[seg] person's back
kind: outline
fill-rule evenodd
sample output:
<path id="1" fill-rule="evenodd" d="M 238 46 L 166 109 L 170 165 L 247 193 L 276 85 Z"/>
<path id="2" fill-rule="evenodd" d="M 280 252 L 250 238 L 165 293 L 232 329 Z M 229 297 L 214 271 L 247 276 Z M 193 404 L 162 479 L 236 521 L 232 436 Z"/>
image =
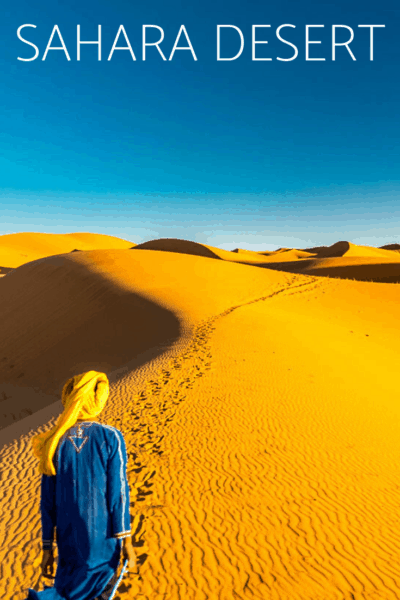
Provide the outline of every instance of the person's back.
<path id="1" fill-rule="evenodd" d="M 127 478 L 127 453 L 123 435 L 117 428 L 97 422 L 95 418 L 102 409 L 108 396 L 108 381 L 105 375 L 92 371 L 69 380 L 63 389 L 63 403 L 66 407 L 56 426 L 48 432 L 38 435 L 34 450 L 39 459 L 42 473 L 41 492 L 42 543 L 44 552 L 42 567 L 44 576 L 51 576 L 53 568 L 52 546 L 55 532 L 58 549 L 58 563 L 54 586 L 38 593 L 30 588 L 28 598 L 87 600 L 112 597 L 112 590 L 119 582 L 118 569 L 122 541 L 125 560 L 134 565 L 135 559 L 130 537 L 129 488 Z"/>
<path id="2" fill-rule="evenodd" d="M 129 511 L 129 490 L 126 478 L 126 456 L 125 445 L 122 433 L 113 427 L 95 422 L 80 422 L 68 430 L 60 440 L 55 456 L 57 474 L 53 484 L 55 488 L 55 504 L 57 508 L 56 524 L 57 534 L 60 538 L 71 537 L 76 543 L 68 548 L 68 562 L 73 561 L 75 556 L 78 562 L 85 561 L 90 569 L 91 563 L 98 564 L 102 556 L 109 557 L 111 548 L 115 548 L 114 538 L 126 535 L 130 532 Z M 59 554 L 60 559 L 65 558 Z"/>

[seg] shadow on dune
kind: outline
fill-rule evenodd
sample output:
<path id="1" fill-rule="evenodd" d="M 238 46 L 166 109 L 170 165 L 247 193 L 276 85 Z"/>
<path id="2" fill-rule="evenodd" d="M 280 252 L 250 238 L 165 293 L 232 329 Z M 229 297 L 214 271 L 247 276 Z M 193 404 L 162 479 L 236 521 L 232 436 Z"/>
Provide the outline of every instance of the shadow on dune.
<path id="1" fill-rule="evenodd" d="M 8 273 L 12 271 L 13 270 L 14 270 L 13 268 L 5 267 L 0 267 L 0 274 L 3 275 Z"/>
<path id="2" fill-rule="evenodd" d="M 0 428 L 24 418 L 28 410 L 31 414 L 55 401 L 59 397 L 64 381 L 73 375 L 92 369 L 108 373 L 132 361 L 135 369 L 152 359 L 166 351 L 180 337 L 181 329 L 179 320 L 172 312 L 145 298 L 107 275 L 76 260 L 78 253 L 40 259 L 21 266 L 1 280 L 0 308 L 2 316 L 0 323 L 0 393 L 5 390 L 4 399 L 0 404 Z"/>
<path id="3" fill-rule="evenodd" d="M 220 257 L 205 245 L 190 241 L 172 238 L 162 238 L 160 239 L 152 240 L 135 246 L 131 249 L 138 250 L 142 249 L 151 250 L 156 250 L 180 253 L 211 258 L 220 259 Z"/>
<path id="4" fill-rule="evenodd" d="M 309 274 L 334 278 L 351 279 L 361 281 L 366 281 L 386 283 L 400 283 L 400 264 L 392 263 L 379 263 L 381 264 L 367 265 L 363 265 L 353 266 L 353 265 L 318 268 L 309 271 Z"/>
<path id="5" fill-rule="evenodd" d="M 255 252 L 243 250 L 239 248 L 229 252 L 216 249 L 194 242 L 172 238 L 167 238 L 144 242 L 133 249 L 140 249 L 155 250 L 200 256 L 214 259 L 231 260 L 230 255 L 235 257 L 234 262 L 286 272 L 325 277 L 392 283 L 400 282 L 400 264 L 397 260 L 398 252 L 393 253 L 394 263 L 390 262 L 390 252 L 383 249 L 360 247 L 347 241 L 340 241 L 328 247 L 322 246 L 301 250 L 286 248 L 281 248 L 276 251 Z M 254 256 L 261 258 L 260 262 L 253 260 Z"/>
<path id="6" fill-rule="evenodd" d="M 345 255 L 351 248 L 351 244 L 346 241 L 340 241 L 328 247 L 322 247 L 318 248 L 318 258 L 340 257 Z M 316 251 L 316 249 L 313 250 Z"/>
<path id="7" fill-rule="evenodd" d="M 394 244 L 388 244 L 380 247 L 380 249 L 394 250 L 395 251 L 400 252 L 400 244 L 396 243 L 392 243 Z"/>
<path id="8" fill-rule="evenodd" d="M 276 262 L 266 262 L 260 263 L 255 266 L 257 266 L 274 270 L 295 273 L 300 273 L 307 269 L 311 265 L 315 263 L 315 259 L 305 259 L 300 261 L 298 260 L 294 261 Z"/>
<path id="9" fill-rule="evenodd" d="M 317 254 L 322 251 L 326 250 L 329 247 L 325 246 L 316 246 L 314 247 L 302 248 L 303 251 L 306 252 Z"/>
<path id="10" fill-rule="evenodd" d="M 400 283 L 400 263 L 381 263 L 369 264 L 341 265 L 325 267 L 319 266 L 317 260 L 312 259 L 310 260 L 304 260 L 293 262 L 271 263 L 264 263 L 261 265 L 257 265 L 265 268 L 299 274 L 363 281 L 369 281 L 385 283 Z"/>

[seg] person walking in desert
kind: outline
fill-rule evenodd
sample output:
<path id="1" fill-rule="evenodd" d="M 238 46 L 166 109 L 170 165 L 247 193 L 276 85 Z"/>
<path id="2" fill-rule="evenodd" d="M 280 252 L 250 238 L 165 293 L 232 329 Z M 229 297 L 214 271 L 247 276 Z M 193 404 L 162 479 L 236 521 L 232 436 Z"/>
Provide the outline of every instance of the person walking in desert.
<path id="1" fill-rule="evenodd" d="M 106 374 L 90 371 L 67 380 L 62 393 L 63 412 L 54 428 L 34 437 L 32 441 L 33 450 L 39 461 L 39 468 L 42 475 L 41 486 L 41 510 L 43 557 L 42 562 L 42 575 L 53 578 L 54 565 L 53 544 L 55 529 L 58 552 L 58 563 L 53 587 L 46 587 L 41 593 L 29 588 L 27 600 L 112 600 L 122 575 L 118 573 L 121 552 L 130 572 L 136 569 L 136 557 L 131 538 L 129 506 L 129 489 L 126 472 L 127 458 L 125 442 L 122 433 L 116 428 L 96 422 L 96 418 L 104 408 L 109 394 L 109 384 Z"/>

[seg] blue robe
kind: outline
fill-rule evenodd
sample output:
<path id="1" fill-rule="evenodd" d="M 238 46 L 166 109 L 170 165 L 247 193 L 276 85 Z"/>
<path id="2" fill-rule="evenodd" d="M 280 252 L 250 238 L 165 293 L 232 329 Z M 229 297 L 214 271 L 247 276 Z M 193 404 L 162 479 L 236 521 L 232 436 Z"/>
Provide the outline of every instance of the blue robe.
<path id="1" fill-rule="evenodd" d="M 54 458 L 56 476 L 42 475 L 41 492 L 42 548 L 51 547 L 55 527 L 58 550 L 58 564 L 53 587 L 49 587 L 40 593 L 30 589 L 27 600 L 111 600 L 118 586 L 118 568 L 122 544 L 121 539 L 130 534 L 129 491 L 126 472 L 127 458 L 125 442 L 122 433 L 112 426 L 87 421 L 78 423 L 67 431 L 60 440 Z"/>

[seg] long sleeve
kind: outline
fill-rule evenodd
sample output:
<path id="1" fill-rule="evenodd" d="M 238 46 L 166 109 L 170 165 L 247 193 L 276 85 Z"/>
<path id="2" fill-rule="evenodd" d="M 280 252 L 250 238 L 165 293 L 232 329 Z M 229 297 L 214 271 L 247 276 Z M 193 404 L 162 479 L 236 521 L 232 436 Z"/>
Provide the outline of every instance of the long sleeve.
<path id="1" fill-rule="evenodd" d="M 113 428 L 114 435 L 112 442 L 111 449 L 108 461 L 107 478 L 107 482 L 108 504 L 111 516 L 112 530 L 112 536 L 120 538 L 128 536 L 131 532 L 130 524 L 129 501 L 129 488 L 126 471 L 127 467 L 127 457 L 125 441 L 121 432 Z"/>
<path id="2" fill-rule="evenodd" d="M 52 476 L 42 475 L 41 488 L 41 501 L 40 506 L 41 512 L 42 534 L 42 545 L 43 549 L 48 549 L 52 547 L 54 536 L 54 529 L 56 525 L 56 505 L 55 492 L 56 476 Z"/>

